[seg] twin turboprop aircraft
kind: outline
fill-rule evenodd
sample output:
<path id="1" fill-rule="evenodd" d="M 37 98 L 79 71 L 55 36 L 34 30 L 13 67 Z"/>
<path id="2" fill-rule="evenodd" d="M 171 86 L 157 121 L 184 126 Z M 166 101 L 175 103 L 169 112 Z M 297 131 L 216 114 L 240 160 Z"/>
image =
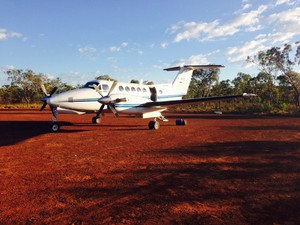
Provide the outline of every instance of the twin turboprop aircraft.
<path id="1" fill-rule="evenodd" d="M 202 98 L 182 99 L 183 96 L 187 94 L 188 89 L 191 79 L 194 70 L 200 69 L 219 68 L 223 65 L 186 65 L 186 66 L 167 68 L 166 71 L 179 71 L 172 84 L 146 85 L 103 80 L 95 80 L 87 82 L 83 87 L 73 90 L 58 94 L 54 94 L 57 88 L 53 88 L 49 95 L 43 85 L 41 86 L 45 96 L 41 99 L 44 103 L 40 110 L 41 111 L 45 108 L 48 103 L 53 114 L 51 130 L 56 133 L 60 127 L 57 121 L 58 113 L 74 114 L 97 113 L 92 119 L 92 123 L 96 124 L 100 124 L 100 116 L 107 107 L 117 118 L 119 114 L 133 114 L 142 118 L 155 118 L 148 125 L 149 129 L 157 130 L 161 126 L 157 120 L 168 121 L 161 113 L 167 109 L 167 106 L 184 104 L 199 103 L 203 102 L 253 96 L 253 94 L 245 94 Z M 186 120 L 176 120 L 176 125 L 186 125 Z"/>

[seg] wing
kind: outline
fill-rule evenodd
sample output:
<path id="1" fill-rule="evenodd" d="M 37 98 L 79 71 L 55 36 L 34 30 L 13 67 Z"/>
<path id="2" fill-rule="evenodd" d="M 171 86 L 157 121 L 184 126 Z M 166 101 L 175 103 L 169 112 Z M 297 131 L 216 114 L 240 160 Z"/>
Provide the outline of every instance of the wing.
<path id="1" fill-rule="evenodd" d="M 249 97 L 258 96 L 254 94 L 250 94 L 245 93 L 238 95 L 220 96 L 209 97 L 201 98 L 186 99 L 178 100 L 165 101 L 149 102 L 140 105 L 140 107 L 146 107 L 163 106 L 174 105 L 189 104 L 205 102 L 212 101 L 223 100 L 227 100 L 237 98 L 245 97 Z"/>

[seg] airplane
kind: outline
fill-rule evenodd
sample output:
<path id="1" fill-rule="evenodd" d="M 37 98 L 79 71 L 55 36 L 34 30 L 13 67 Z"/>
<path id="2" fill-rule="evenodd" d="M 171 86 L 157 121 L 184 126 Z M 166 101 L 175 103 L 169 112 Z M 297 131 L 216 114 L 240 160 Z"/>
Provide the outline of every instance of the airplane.
<path id="1" fill-rule="evenodd" d="M 156 120 L 164 121 L 168 121 L 161 113 L 166 110 L 168 106 L 186 104 L 192 104 L 218 100 L 226 100 L 236 98 L 256 96 L 257 95 L 244 93 L 239 95 L 219 96 L 201 98 L 181 99 L 187 93 L 194 70 L 216 68 L 222 68 L 222 65 L 185 65 L 163 69 L 166 71 L 178 71 L 177 75 L 172 83 L 168 84 L 147 85 L 104 80 L 93 80 L 88 82 L 81 88 L 64 92 L 59 94 L 55 94 L 57 87 L 54 87 L 49 95 L 44 85 L 40 85 L 45 96 L 40 99 L 44 102 L 40 110 L 41 111 L 49 104 L 52 114 L 52 121 L 51 130 L 56 133 L 61 128 L 57 121 L 58 113 L 69 114 L 74 114 L 81 115 L 87 113 L 97 113 L 92 119 L 92 124 L 98 124 L 102 121 L 100 115 L 103 115 L 103 109 L 109 109 L 117 118 L 121 114 L 133 114 L 142 118 L 155 118 L 148 123 L 149 130 L 158 130 L 161 124 Z M 186 125 L 187 121 L 182 119 L 176 120 L 176 125 Z"/>

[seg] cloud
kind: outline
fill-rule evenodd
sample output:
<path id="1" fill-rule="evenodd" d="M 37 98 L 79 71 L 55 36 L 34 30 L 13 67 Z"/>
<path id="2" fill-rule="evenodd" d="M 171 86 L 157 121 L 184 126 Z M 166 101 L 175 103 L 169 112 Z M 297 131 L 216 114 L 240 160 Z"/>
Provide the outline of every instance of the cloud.
<path id="1" fill-rule="evenodd" d="M 90 60 L 95 60 L 95 54 L 97 51 L 97 49 L 93 47 L 85 46 L 86 47 L 82 47 L 78 49 L 78 52 L 85 57 Z"/>
<path id="2" fill-rule="evenodd" d="M 198 55 L 193 55 L 186 59 L 182 59 L 178 60 L 173 63 L 172 62 L 172 66 L 176 66 L 191 65 L 198 65 L 205 64 L 203 65 L 209 64 L 209 61 L 205 55 L 200 54 Z"/>
<path id="3" fill-rule="evenodd" d="M 277 13 L 271 14 L 268 18 L 268 22 L 272 24 L 274 27 L 274 33 L 276 33 L 278 38 L 282 40 L 282 36 L 286 36 L 287 33 L 289 37 L 289 38 L 284 41 L 288 41 L 292 38 L 297 35 L 300 35 L 300 28 L 299 30 L 300 24 L 300 7 L 296 7 L 296 8 L 291 9 Z M 281 34 L 283 34 L 282 35 L 278 35 Z"/>
<path id="4" fill-rule="evenodd" d="M 267 9 L 267 5 L 260 5 L 257 9 L 246 13 L 243 13 L 237 16 L 230 21 L 226 23 L 221 24 L 219 20 L 215 20 L 211 22 L 180 22 L 177 24 L 170 27 L 172 28 L 167 29 L 167 32 L 171 34 L 177 34 L 173 40 L 175 42 L 180 42 L 184 40 L 188 41 L 192 39 L 203 41 L 213 40 L 217 38 L 231 36 L 241 31 L 252 32 L 263 28 L 260 22 L 261 22 L 263 12 Z"/>
<path id="5" fill-rule="evenodd" d="M 96 48 L 86 46 L 86 47 L 79 48 L 78 51 L 83 54 L 89 53 L 93 53 L 97 51 Z"/>
<path id="6" fill-rule="evenodd" d="M 122 48 L 124 48 L 128 47 L 129 43 L 127 42 L 122 42 L 120 46 L 111 46 L 109 49 L 110 52 L 118 52 L 122 50 Z"/>
<path id="7" fill-rule="evenodd" d="M 262 51 L 267 49 L 267 46 L 264 44 L 266 44 L 268 40 L 266 36 L 264 35 L 258 35 L 255 40 L 252 40 L 247 42 L 240 46 L 231 47 L 227 48 L 226 55 L 228 56 L 227 61 L 228 59 L 228 62 L 232 63 L 244 61 L 245 62 L 247 58 L 247 56 L 249 56 L 257 54 L 257 52 Z"/>
<path id="8" fill-rule="evenodd" d="M 5 66 L 1 66 L 0 69 L 1 71 L 5 73 L 6 71 L 16 69 L 13 65 L 3 65 Z"/>
<path id="9" fill-rule="evenodd" d="M 287 0 L 277 0 L 275 4 L 275 6 L 282 5 L 282 4 L 293 5 L 295 4 L 295 1 Z"/>
<path id="10" fill-rule="evenodd" d="M 113 46 L 108 49 L 112 52 L 118 52 L 122 49 L 121 48 L 116 46 Z"/>
<path id="11" fill-rule="evenodd" d="M 168 45 L 168 43 L 166 42 L 164 42 L 159 45 L 163 48 L 166 48 Z"/>
<path id="12" fill-rule="evenodd" d="M 278 13 L 271 14 L 264 19 L 269 25 L 272 29 L 270 32 L 262 33 L 258 35 L 252 40 L 245 43 L 239 46 L 231 47 L 227 48 L 226 55 L 228 56 L 227 60 L 232 63 L 237 62 L 246 61 L 247 56 L 251 56 L 256 55 L 259 51 L 263 51 L 268 49 L 277 45 L 279 46 L 292 41 L 293 38 L 300 35 L 300 29 L 299 31 L 300 23 L 300 6 L 295 8 L 286 10 Z M 290 3 L 290 1 L 277 1 L 277 4 Z"/>
<path id="13" fill-rule="evenodd" d="M 15 38 L 20 39 L 24 41 L 28 40 L 27 39 L 27 38 L 23 36 L 23 34 L 16 32 L 6 30 L 8 29 L 0 28 L 0 41 L 5 40 L 12 38 Z"/>
<path id="14" fill-rule="evenodd" d="M 120 45 L 123 47 L 127 47 L 128 46 L 128 42 L 124 42 Z"/>

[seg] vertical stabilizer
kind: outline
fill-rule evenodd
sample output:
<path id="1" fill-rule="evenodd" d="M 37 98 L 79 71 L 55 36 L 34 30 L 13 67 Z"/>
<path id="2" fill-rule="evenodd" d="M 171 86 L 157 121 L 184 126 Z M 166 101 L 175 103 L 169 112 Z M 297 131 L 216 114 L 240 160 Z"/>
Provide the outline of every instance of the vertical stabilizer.
<path id="1" fill-rule="evenodd" d="M 179 71 L 177 75 L 172 84 L 173 90 L 179 91 L 180 92 L 184 95 L 187 94 L 187 93 L 190 83 L 192 76 L 194 70 L 201 69 L 218 68 L 223 67 L 225 66 L 219 65 L 187 65 L 180 67 L 181 66 L 169 68 L 163 70 L 170 71 Z"/>
<path id="2" fill-rule="evenodd" d="M 179 71 L 177 75 L 172 84 L 173 90 L 175 90 L 180 92 L 184 95 L 187 94 L 187 93 L 191 79 L 193 73 L 193 69 L 182 67 Z"/>

